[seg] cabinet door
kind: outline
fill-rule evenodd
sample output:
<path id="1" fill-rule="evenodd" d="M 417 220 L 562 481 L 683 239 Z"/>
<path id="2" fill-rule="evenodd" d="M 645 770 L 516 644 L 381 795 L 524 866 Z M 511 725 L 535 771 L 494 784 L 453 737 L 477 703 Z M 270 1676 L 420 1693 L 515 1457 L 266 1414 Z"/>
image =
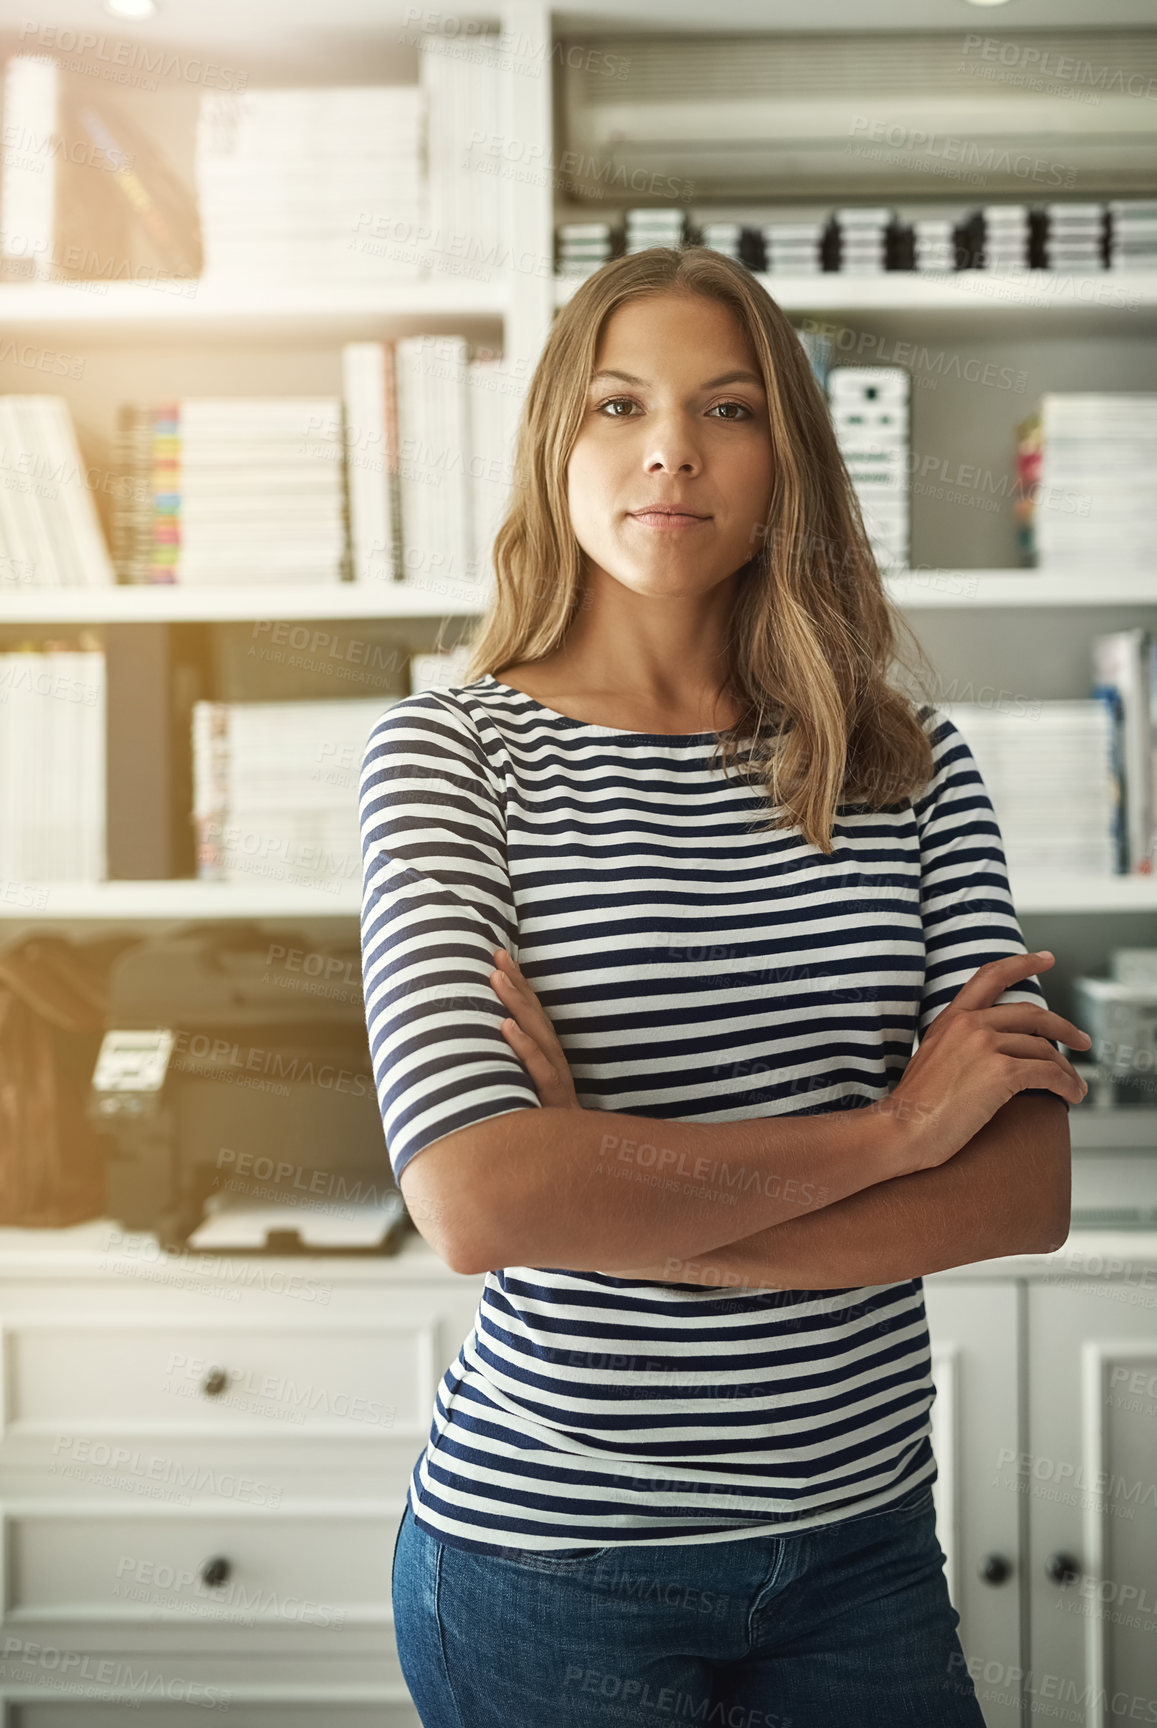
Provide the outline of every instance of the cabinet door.
<path id="1" fill-rule="evenodd" d="M 933 1377 L 938 1396 L 933 1406 L 933 1445 L 940 1471 L 936 1487 L 937 1520 L 950 1594 L 960 1616 L 959 1636 L 988 1728 L 1019 1728 L 1021 1721 L 1021 1516 L 1017 1497 L 997 1485 L 994 1463 L 1003 1450 L 1015 1456 L 1020 1446 L 1019 1414 L 1021 1293 L 1015 1281 L 956 1280 L 940 1274 L 925 1279 L 925 1299 L 933 1348 Z"/>
<path id="2" fill-rule="evenodd" d="M 1059 1711 L 1089 1728 L 1106 1728 L 1119 1721 L 1157 1723 L 1157 1291 L 1152 1282 L 1125 1282 L 1088 1276 L 1064 1285 L 1041 1283 L 1029 1291 L 1029 1451 L 1007 1467 L 1030 1510 L 1030 1720 L 1055 1719 Z"/>

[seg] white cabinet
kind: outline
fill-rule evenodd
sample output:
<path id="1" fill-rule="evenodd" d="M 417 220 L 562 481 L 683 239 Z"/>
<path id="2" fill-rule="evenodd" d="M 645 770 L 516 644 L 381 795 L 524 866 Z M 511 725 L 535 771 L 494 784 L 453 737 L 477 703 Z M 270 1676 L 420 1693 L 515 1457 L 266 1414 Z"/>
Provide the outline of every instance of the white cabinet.
<path id="1" fill-rule="evenodd" d="M 1023 1263 L 1024 1277 L 1004 1280 L 941 1273 L 924 1281 L 937 1388 L 935 1447 L 940 1465 L 937 1505 L 951 1593 L 961 1616 L 959 1634 L 989 1728 L 1061 1720 L 1087 1728 L 1109 1728 L 1117 1722 L 1157 1723 L 1157 1261 L 1152 1240 L 1137 1239 L 1137 1251 L 1093 1253 L 1074 1239 L 1057 1255 Z"/>
<path id="2" fill-rule="evenodd" d="M 472 1327 L 483 1279 L 453 1274 L 415 1235 L 389 1260 L 139 1257 L 134 1266 L 109 1258 L 98 1223 L 66 1231 L 0 1233 L 0 1728 L 104 1728 L 133 1707 L 135 1723 L 170 1728 L 216 1706 L 246 1728 L 420 1728 L 399 1668 L 392 1630 L 391 1563 L 409 1478 L 428 1437 L 437 1385 Z"/>
<path id="3" fill-rule="evenodd" d="M 1024 1294 L 1016 1280 L 988 1283 L 929 1278 L 923 1286 L 933 1349 L 932 1376 L 938 1392 L 933 1405 L 933 1444 L 939 1472 L 935 1488 L 937 1523 L 951 1598 L 960 1615 L 959 1635 L 988 1728 L 1020 1728 L 1020 1716 L 1022 1534 L 1018 1502 L 997 1486 L 991 1464 L 1003 1451 L 1015 1456 L 1023 1446 L 1019 1399 L 1022 1372 L 1020 1311 Z"/>
<path id="4" fill-rule="evenodd" d="M 1045 1721 L 1054 1697 L 1066 1708 L 1083 1707 L 1088 1728 L 1106 1728 L 1119 1722 L 1157 1723 L 1157 1278 L 1086 1276 L 1077 1287 L 1036 1286 L 1029 1293 L 1029 1330 L 1040 1371 L 1028 1376 L 1029 1446 L 1009 1472 L 1029 1509 L 1030 1638 L 1039 1711 L 1028 1719 Z"/>
<path id="5" fill-rule="evenodd" d="M 420 1728 L 397 1662 L 389 1591 L 393 1546 L 412 1469 L 427 1440 L 438 1383 L 472 1326 L 484 1278 L 452 1274 L 415 1235 L 389 1260 L 252 1259 L 240 1294 L 231 1280 L 236 1261 L 108 1257 L 98 1224 L 61 1232 L 0 1231 L 0 1728 L 111 1728 L 131 1703 L 139 1728 L 173 1728 L 217 1698 L 243 1728 Z M 932 1340 L 938 1527 L 966 1660 L 989 1728 L 1060 1720 L 1086 1728 L 1157 1720 L 1157 1244 L 1095 1256 L 1073 1238 L 1062 1252 L 933 1275 L 924 1284 Z M 1065 1556 L 1079 1575 L 1063 1584 Z"/>

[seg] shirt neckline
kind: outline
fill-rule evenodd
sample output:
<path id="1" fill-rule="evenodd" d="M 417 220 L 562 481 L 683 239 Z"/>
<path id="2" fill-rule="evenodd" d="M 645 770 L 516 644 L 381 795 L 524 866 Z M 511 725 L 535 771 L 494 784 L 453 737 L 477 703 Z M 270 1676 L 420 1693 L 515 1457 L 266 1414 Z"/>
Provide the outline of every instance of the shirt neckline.
<path id="1" fill-rule="evenodd" d="M 719 736 L 718 730 L 703 731 L 689 734 L 677 734 L 634 731 L 583 721 L 550 708 L 527 693 L 505 683 L 489 672 L 482 677 L 496 688 L 517 696 L 552 719 L 560 721 L 571 727 L 580 727 L 597 732 L 625 738 L 672 743 L 692 743 Z M 746 734 L 741 742 L 751 741 Z"/>

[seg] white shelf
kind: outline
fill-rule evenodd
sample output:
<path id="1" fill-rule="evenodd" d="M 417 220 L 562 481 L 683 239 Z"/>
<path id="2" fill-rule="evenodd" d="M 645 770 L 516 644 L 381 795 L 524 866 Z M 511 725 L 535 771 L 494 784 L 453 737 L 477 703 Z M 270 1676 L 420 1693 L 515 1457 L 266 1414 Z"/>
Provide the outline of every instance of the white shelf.
<path id="1" fill-rule="evenodd" d="M 1157 271 L 1104 271 L 1079 277 L 1062 271 L 1026 270 L 1007 275 L 988 270 L 966 270 L 940 274 L 894 271 L 862 275 L 827 272 L 805 275 L 755 273 L 757 280 L 785 312 L 893 313 L 974 315 L 987 321 L 1012 314 L 1021 319 L 1042 313 L 1051 316 L 1074 315 L 1085 320 L 1134 314 L 1149 320 L 1157 313 Z M 555 277 L 555 305 L 563 305 L 570 299 L 582 278 Z"/>
<path id="2" fill-rule="evenodd" d="M 1157 562 L 1149 573 L 1118 573 L 1091 565 L 1085 573 L 1051 572 L 1046 569 L 985 569 L 969 570 L 925 569 L 887 574 L 884 582 L 890 598 L 905 609 L 982 609 L 988 607 L 1099 607 L 1112 604 L 1157 606 Z"/>
<path id="3" fill-rule="evenodd" d="M 46 624 L 200 622 L 475 617 L 484 611 L 485 599 L 466 587 L 427 587 L 417 581 L 392 584 L 333 583 L 312 585 L 251 584 L 242 586 L 122 585 L 88 588 L 0 587 L 0 624 Z M 922 570 L 886 575 L 888 595 L 908 610 L 953 608 L 1100 607 L 1111 604 L 1157 606 L 1157 565 L 1151 574 L 1110 574 L 1092 567 L 1085 575 L 1050 573 L 1046 570 Z"/>
<path id="4" fill-rule="evenodd" d="M 178 879 L 158 880 L 30 884 L 31 894 L 43 902 L 33 907 L 18 903 L 24 896 L 7 898 L 0 894 L 0 920 L 45 922 L 95 919 L 133 922 L 193 919 L 263 919 L 340 916 L 358 917 L 361 900 L 361 880 L 350 880 L 331 889 L 260 880 L 238 883 Z"/>
<path id="5" fill-rule="evenodd" d="M 11 284 L 0 285 L 0 327 L 12 334 L 34 330 L 93 332 L 132 341 L 187 332 L 223 336 L 232 332 L 275 337 L 316 335 L 340 339 L 385 322 L 423 328 L 432 322 L 502 318 L 510 300 L 505 277 L 487 282 L 450 276 L 369 286 L 273 286 L 259 291 L 204 281 Z"/>
<path id="6" fill-rule="evenodd" d="M 296 887 L 276 882 L 221 883 L 191 880 L 86 883 L 54 883 L 31 885 L 42 903 L 31 907 L 0 895 L 0 921 L 31 922 L 87 920 L 156 921 L 208 918 L 267 919 L 359 916 L 362 884 L 352 880 L 334 888 Z M 1064 873 L 1010 872 L 1010 887 L 1018 915 L 1046 912 L 1085 913 L 1132 912 L 1157 913 L 1157 876 L 1085 877 Z"/>
<path id="7" fill-rule="evenodd" d="M 1010 865 L 1009 871 L 1011 896 L 1018 913 L 1062 912 L 1066 913 L 1157 912 L 1157 877 L 1152 875 L 1092 876 L 1062 871 L 1018 871 Z"/>
<path id="8" fill-rule="evenodd" d="M 0 623 L 100 623 L 340 619 L 439 618 L 443 616 L 477 616 L 485 603 L 468 585 L 424 585 L 418 581 L 393 583 L 264 584 L 199 586 L 175 584 L 115 585 L 87 588 L 0 587 Z"/>

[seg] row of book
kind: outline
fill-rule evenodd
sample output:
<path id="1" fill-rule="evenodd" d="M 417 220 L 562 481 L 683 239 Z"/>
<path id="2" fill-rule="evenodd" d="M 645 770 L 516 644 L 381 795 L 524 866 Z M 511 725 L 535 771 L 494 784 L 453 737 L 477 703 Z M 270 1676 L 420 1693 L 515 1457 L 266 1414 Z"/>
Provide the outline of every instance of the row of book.
<path id="1" fill-rule="evenodd" d="M 1103 875 L 1152 875 L 1157 868 L 1157 637 L 1142 627 L 1098 636 L 1093 640 L 1091 694 L 1086 700 L 1018 700 L 1010 706 L 944 702 L 940 706 L 967 739 L 993 803 L 1010 871 L 1052 870 Z"/>
<path id="2" fill-rule="evenodd" d="M 507 505 L 523 385 L 498 354 L 455 336 L 417 336 L 390 342 L 348 343 L 342 350 L 342 395 L 321 397 L 201 398 L 122 405 L 117 414 L 116 472 L 108 480 L 112 553 L 110 557 L 67 404 L 61 396 L 0 396 L 0 586 L 81 586 L 120 583 L 251 584 L 407 581 L 440 597 L 436 610 L 452 610 L 455 597 L 472 608 L 482 600 L 489 581 L 493 538 Z"/>
<path id="3" fill-rule="evenodd" d="M 0 882 L 13 888 L 55 881 L 100 881 L 107 875 L 106 830 L 106 662 L 100 649 L 51 648 L 0 653 Z M 28 904 L 26 897 L 10 892 L 10 905 Z"/>
<path id="4" fill-rule="evenodd" d="M 1030 268 L 1079 273 L 1157 267 L 1157 200 L 1118 199 L 1105 201 L 942 207 L 906 218 L 893 206 L 844 206 L 829 210 L 812 206 L 785 207 L 760 219 L 716 218 L 695 219 L 683 205 L 628 209 L 619 217 L 561 222 L 556 226 L 556 273 L 561 276 L 586 276 L 611 259 L 652 246 L 702 245 L 719 251 L 760 273 L 794 275 L 833 272 L 872 274 L 890 270 L 936 272 L 976 269 L 1002 271 Z"/>
<path id="5" fill-rule="evenodd" d="M 171 404 L 128 404 L 120 412 L 119 446 L 123 480 L 112 517 L 116 574 L 122 582 L 223 584 L 252 583 L 403 582 L 474 606 L 489 581 L 492 541 L 507 502 L 521 389 L 517 379 L 493 351 L 472 352 L 465 337 L 417 336 L 389 342 L 349 343 L 342 349 L 342 397 L 187 399 Z"/>
<path id="6" fill-rule="evenodd" d="M 1109 393 L 1044 393 L 1033 411 L 1017 423 L 1016 436 L 1018 544 L 1022 565 L 1058 571 L 1079 571 L 1095 565 L 1138 574 L 1151 572 L 1157 559 L 1157 393 L 1133 392 Z"/>
<path id="7" fill-rule="evenodd" d="M 409 85 L 203 90 L 194 140 L 193 184 L 186 184 L 158 144 L 119 107 L 93 99 L 91 78 L 51 54 L 12 54 L 0 79 L 0 119 L 6 144 L 0 163 L 0 279 L 50 281 L 206 279 L 216 285 L 355 285 L 465 273 L 486 279 L 504 270 L 501 161 L 493 146 L 502 134 L 503 39 L 496 34 L 471 36 L 469 60 L 448 51 L 445 38 L 430 32 L 420 38 L 418 82 Z"/>
<path id="8" fill-rule="evenodd" d="M 943 702 L 941 709 L 961 728 L 991 795 L 1010 871 L 1051 870 L 1097 875 L 1152 874 L 1157 867 L 1157 636 L 1142 628 L 1097 637 L 1093 644 L 1093 680 L 1087 701 L 1018 701 L 1013 705 Z M 226 881 L 260 880 L 343 891 L 358 878 L 357 784 L 365 742 L 379 715 L 398 697 L 379 694 L 367 699 L 248 702 L 197 701 L 192 718 L 193 806 L 198 879 Z M 106 666 L 101 650 L 51 647 L 0 654 L 0 881 L 29 884 L 106 879 Z M 465 682 L 470 649 L 412 657 L 410 689 L 447 688 Z"/>

